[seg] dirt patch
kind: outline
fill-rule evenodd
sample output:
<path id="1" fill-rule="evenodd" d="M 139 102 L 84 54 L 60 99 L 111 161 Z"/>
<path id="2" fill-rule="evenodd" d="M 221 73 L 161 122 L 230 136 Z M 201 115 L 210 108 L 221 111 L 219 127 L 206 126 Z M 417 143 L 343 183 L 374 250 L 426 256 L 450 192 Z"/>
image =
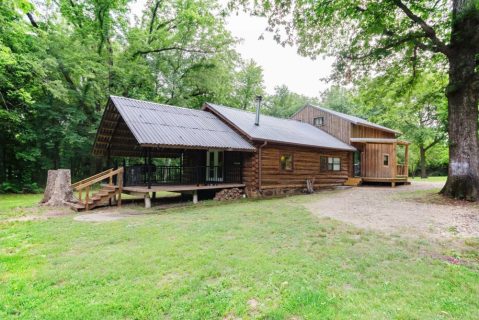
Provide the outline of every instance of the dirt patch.
<path id="1" fill-rule="evenodd" d="M 89 212 L 91 213 L 82 214 L 75 216 L 74 219 L 75 221 L 88 222 L 109 222 L 119 220 L 130 217 L 144 215 L 145 213 L 140 211 L 132 210 L 122 210 L 108 209 L 110 210 L 94 211 Z"/>
<path id="2" fill-rule="evenodd" d="M 346 190 L 331 192 L 317 200 L 305 205 L 313 214 L 324 217 L 328 217 L 352 224 L 361 228 L 377 230 L 389 233 L 440 239 L 458 237 L 462 238 L 479 237 L 479 207 L 475 204 L 470 204 L 462 202 L 443 200 L 432 191 L 442 187 L 443 183 L 429 182 L 414 182 L 410 185 L 393 188 L 387 187 L 364 186 Z"/>

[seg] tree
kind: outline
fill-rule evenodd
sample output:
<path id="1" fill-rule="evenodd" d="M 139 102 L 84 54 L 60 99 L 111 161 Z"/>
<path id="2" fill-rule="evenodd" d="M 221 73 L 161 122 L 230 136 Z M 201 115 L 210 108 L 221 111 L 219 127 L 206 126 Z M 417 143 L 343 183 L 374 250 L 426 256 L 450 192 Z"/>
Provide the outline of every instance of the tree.
<path id="1" fill-rule="evenodd" d="M 427 177 L 427 160 L 426 153 L 436 146 L 441 145 L 446 141 L 447 103 L 446 98 L 443 93 L 443 89 L 447 81 L 445 74 L 440 72 L 419 73 L 411 84 L 411 77 L 405 74 L 401 75 L 397 74 L 393 77 L 385 76 L 362 80 L 355 95 L 353 100 L 356 105 L 356 113 L 375 122 L 397 129 L 403 133 L 405 139 L 413 143 L 412 151 L 417 147 L 419 165 L 422 179 Z"/>
<path id="2" fill-rule="evenodd" d="M 256 64 L 253 60 L 249 60 L 241 63 L 241 68 L 236 76 L 235 91 L 233 98 L 233 105 L 244 110 L 251 108 L 253 108 L 254 101 L 256 96 L 264 94 L 264 88 L 263 71 L 261 67 Z"/>
<path id="3" fill-rule="evenodd" d="M 448 104 L 448 125 L 450 157 L 448 178 L 442 193 L 450 197 L 475 201 L 479 199 L 479 153 L 477 129 L 479 89 L 479 72 L 477 55 L 479 54 L 479 7 L 476 0 L 423 0 L 419 1 L 405 0 L 372 1 L 320 0 L 297 1 L 287 0 L 285 1 L 264 1 L 256 2 L 255 13 L 267 16 L 271 29 L 282 43 L 298 43 L 300 53 L 314 57 L 321 53 L 337 57 L 334 77 L 348 80 L 354 77 L 367 75 L 373 72 L 382 74 L 392 66 L 399 68 L 410 68 L 412 74 L 425 63 L 432 61 L 446 62 L 449 80 L 446 93 Z M 285 30 L 288 37 L 281 37 Z"/>
<path id="4" fill-rule="evenodd" d="M 317 98 L 312 98 L 301 95 L 290 91 L 286 85 L 284 85 L 275 87 L 275 91 L 273 95 L 268 95 L 265 100 L 264 107 L 266 113 L 273 116 L 287 118 L 291 117 L 292 115 L 302 107 L 307 104 L 318 104 L 319 102 Z"/>
<path id="5" fill-rule="evenodd" d="M 325 90 L 321 95 L 321 106 L 330 109 L 340 112 L 353 115 L 355 114 L 355 107 L 352 101 L 352 97 L 350 92 L 351 91 L 343 87 L 335 85 Z"/>

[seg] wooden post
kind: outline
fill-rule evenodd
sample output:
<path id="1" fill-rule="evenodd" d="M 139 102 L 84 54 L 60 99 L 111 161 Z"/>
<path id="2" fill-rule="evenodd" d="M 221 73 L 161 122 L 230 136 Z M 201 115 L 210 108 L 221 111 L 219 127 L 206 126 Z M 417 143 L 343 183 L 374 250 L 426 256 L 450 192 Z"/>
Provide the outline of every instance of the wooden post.
<path id="1" fill-rule="evenodd" d="M 397 143 L 395 142 L 393 143 L 393 147 L 392 168 L 392 178 L 396 178 L 397 176 Z M 394 188 L 394 185 L 393 186 Z"/>
<path id="2" fill-rule="evenodd" d="M 148 168 L 147 166 L 148 174 L 148 189 L 151 189 L 151 150 L 149 147 L 148 152 Z"/>
<path id="3" fill-rule="evenodd" d="M 408 169 L 409 153 L 409 145 L 407 144 L 405 144 L 405 165 L 406 177 L 408 177 L 408 173 L 409 173 Z"/>
<path id="4" fill-rule="evenodd" d="M 118 180 L 117 178 L 118 188 L 118 193 L 117 206 L 120 207 L 121 207 L 121 198 L 123 186 L 123 174 L 124 168 L 122 168 L 118 174 Z"/>
<path id="5" fill-rule="evenodd" d="M 86 188 L 85 203 L 85 210 L 88 211 L 89 209 L 89 200 L 90 186 L 87 186 Z"/>

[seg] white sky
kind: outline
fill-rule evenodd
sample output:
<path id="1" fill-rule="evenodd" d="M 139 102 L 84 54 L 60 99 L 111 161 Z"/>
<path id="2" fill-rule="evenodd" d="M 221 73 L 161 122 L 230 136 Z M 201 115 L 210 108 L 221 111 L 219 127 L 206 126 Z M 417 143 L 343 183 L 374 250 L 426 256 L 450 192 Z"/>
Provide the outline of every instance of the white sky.
<path id="1" fill-rule="evenodd" d="M 240 12 L 226 18 L 228 30 L 232 33 L 233 36 L 243 40 L 235 47 L 244 59 L 252 59 L 263 68 L 265 85 L 267 93 L 273 93 L 275 86 L 286 85 L 291 91 L 309 96 L 317 96 L 330 86 L 325 82 L 319 79 L 329 77 L 333 60 L 319 57 L 315 60 L 298 55 L 295 48 L 291 47 L 283 47 L 274 40 L 272 34 L 264 31 L 267 26 L 267 22 L 265 18 L 253 17 L 246 13 Z M 137 0 L 130 7 L 133 15 L 140 16 L 145 4 L 146 0 Z M 228 0 L 219 0 L 220 3 L 226 4 Z M 264 34 L 264 39 L 259 40 L 260 35 Z"/>

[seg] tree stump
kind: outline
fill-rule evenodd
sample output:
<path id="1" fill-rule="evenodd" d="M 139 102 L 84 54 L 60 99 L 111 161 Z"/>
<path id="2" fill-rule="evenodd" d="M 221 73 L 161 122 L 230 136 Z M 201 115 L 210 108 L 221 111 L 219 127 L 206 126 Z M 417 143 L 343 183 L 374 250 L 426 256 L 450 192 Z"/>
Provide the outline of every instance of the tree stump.
<path id="1" fill-rule="evenodd" d="M 70 204 L 77 202 L 73 195 L 73 191 L 71 185 L 71 175 L 70 170 L 66 169 L 60 169 L 56 170 L 48 170 L 47 184 L 41 204 L 51 206 L 62 206 Z"/>

